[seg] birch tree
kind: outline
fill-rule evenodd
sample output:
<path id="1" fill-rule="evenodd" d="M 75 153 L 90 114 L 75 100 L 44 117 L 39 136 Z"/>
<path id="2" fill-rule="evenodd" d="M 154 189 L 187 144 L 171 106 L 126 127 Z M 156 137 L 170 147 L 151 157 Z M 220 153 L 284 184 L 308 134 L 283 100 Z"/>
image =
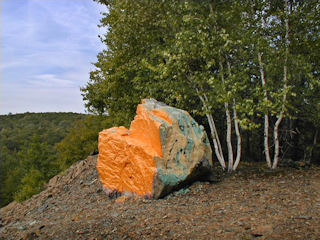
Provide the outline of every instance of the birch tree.
<path id="1" fill-rule="evenodd" d="M 289 46 L 289 13 L 290 3 L 286 0 L 285 0 L 283 8 L 272 13 L 272 8 L 268 2 L 262 5 L 262 9 L 258 12 L 253 13 L 251 16 L 254 18 L 259 17 L 256 25 L 258 32 L 270 33 L 267 35 L 261 34 L 258 38 L 256 46 L 257 48 L 257 56 L 259 67 L 263 97 L 262 105 L 264 106 L 264 151 L 266 160 L 268 167 L 275 169 L 277 167 L 279 160 L 280 145 L 279 140 L 279 127 L 285 115 L 287 104 L 287 95 L 289 90 L 288 81 L 288 68 Z M 279 79 L 281 84 L 280 85 L 276 84 L 278 79 L 266 78 L 266 70 L 265 65 L 262 54 L 269 55 L 269 65 L 277 69 L 276 65 L 282 62 L 283 68 L 283 79 Z M 276 119 L 273 129 L 274 157 L 271 159 L 269 140 L 269 117 L 270 111 Z M 284 35 L 283 39 L 278 33 L 279 29 L 284 28 Z M 273 55 L 277 55 L 276 51 L 284 53 L 280 56 L 271 56 Z M 273 98 L 270 102 L 269 94 L 273 95 Z M 261 42 L 264 42 L 264 46 L 262 47 Z"/>
<path id="2" fill-rule="evenodd" d="M 300 61 L 301 55 L 296 53 L 291 53 L 291 49 L 298 50 L 293 48 L 292 41 L 300 42 L 300 48 L 305 49 L 307 45 L 302 46 L 304 39 L 308 33 L 306 35 L 300 34 L 296 34 L 291 38 L 290 32 L 296 33 L 296 29 L 301 29 L 301 24 L 304 25 L 308 20 L 303 18 L 306 9 L 310 9 L 310 4 L 315 8 L 318 4 L 310 2 L 306 3 L 295 1 L 284 0 L 276 3 L 270 1 L 260 2 L 254 2 L 248 14 L 251 27 L 250 35 L 253 36 L 250 43 L 254 45 L 254 51 L 259 69 L 260 81 L 262 93 L 262 99 L 259 103 L 259 107 L 264 116 L 264 151 L 265 157 L 268 167 L 273 169 L 277 167 L 280 157 L 280 140 L 279 131 L 282 122 L 285 117 L 290 118 L 300 111 L 294 107 L 295 98 L 297 98 L 296 90 L 300 88 L 296 76 L 302 75 L 310 79 L 310 74 L 308 75 L 307 71 L 308 60 L 304 58 L 305 62 Z M 271 132 L 270 125 L 270 120 L 275 121 Z M 295 19 L 300 19 L 294 24 L 290 23 Z M 270 132 L 273 139 L 272 144 L 270 144 Z M 307 99 L 301 99 L 302 102 Z M 273 151 L 273 158 L 271 156 Z"/>
<path id="3" fill-rule="evenodd" d="M 233 76 L 231 62 L 235 55 L 233 51 L 236 41 L 224 26 L 219 23 L 224 21 L 223 16 L 227 16 L 235 25 L 237 16 L 232 14 L 237 10 L 238 4 L 231 9 L 222 4 L 213 5 L 212 3 L 199 3 L 190 1 L 190 2 L 181 3 L 175 11 L 180 11 L 176 17 L 182 16 L 180 21 L 177 21 L 175 38 L 163 53 L 166 62 L 158 72 L 168 74 L 174 77 L 175 81 L 179 82 L 185 87 L 195 87 L 198 98 L 201 100 L 203 111 L 207 118 L 212 136 L 215 153 L 223 169 L 226 167 L 224 155 L 219 136 L 213 115 L 213 110 L 221 107 L 225 109 L 226 141 L 228 160 L 228 171 L 235 171 L 241 159 L 241 138 L 239 122 L 237 112 L 237 97 L 241 96 L 237 88 L 231 88 L 240 80 Z M 232 143 L 232 138 L 234 135 L 232 132 L 232 121 L 234 125 L 238 144 L 234 147 Z M 234 158 L 234 148 L 237 152 L 235 160 Z M 232 30 L 232 25 L 227 27 Z"/>
<path id="4" fill-rule="evenodd" d="M 283 155 L 283 132 L 285 124 L 290 119 L 298 118 L 311 119 L 302 112 L 312 112 L 309 116 L 316 116 L 317 94 L 319 79 L 319 4 L 316 0 L 304 1 L 283 0 L 279 1 L 192 1 L 151 1 L 140 0 L 134 1 L 96 0 L 108 7 L 109 11 L 105 13 L 101 20 L 101 26 L 106 29 L 106 34 L 100 38 L 106 46 L 105 50 L 98 54 L 98 58 L 87 85 L 82 89 L 87 108 L 91 111 L 111 115 L 121 124 L 128 124 L 133 116 L 135 107 L 141 98 L 152 97 L 171 105 L 185 109 L 207 126 L 211 134 L 214 152 L 222 168 L 231 171 L 236 170 L 241 160 L 242 146 L 252 144 L 256 150 L 260 148 L 260 141 L 250 142 L 248 136 L 243 144 L 241 135 L 245 131 L 251 134 L 262 125 L 264 153 L 269 168 L 275 168 Z M 315 117 L 311 124 L 316 125 L 317 121 Z"/>

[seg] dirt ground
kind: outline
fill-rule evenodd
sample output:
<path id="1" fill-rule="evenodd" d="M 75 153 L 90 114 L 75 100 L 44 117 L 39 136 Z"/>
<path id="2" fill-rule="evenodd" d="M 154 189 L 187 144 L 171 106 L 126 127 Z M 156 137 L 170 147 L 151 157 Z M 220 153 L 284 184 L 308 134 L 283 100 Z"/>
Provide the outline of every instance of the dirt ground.
<path id="1" fill-rule="evenodd" d="M 115 199 L 109 199 L 102 190 L 95 168 L 96 160 L 95 156 L 75 164 L 61 176 L 56 177 L 50 181 L 46 190 L 22 203 L 13 203 L 1 209 L 0 239 L 320 239 L 320 167 L 314 167 L 307 169 L 281 169 L 274 172 L 242 163 L 240 167 L 240 172 L 232 176 L 220 177 L 220 181 L 211 183 L 207 182 L 198 182 L 187 188 L 159 200 L 129 199 L 122 197 Z"/>

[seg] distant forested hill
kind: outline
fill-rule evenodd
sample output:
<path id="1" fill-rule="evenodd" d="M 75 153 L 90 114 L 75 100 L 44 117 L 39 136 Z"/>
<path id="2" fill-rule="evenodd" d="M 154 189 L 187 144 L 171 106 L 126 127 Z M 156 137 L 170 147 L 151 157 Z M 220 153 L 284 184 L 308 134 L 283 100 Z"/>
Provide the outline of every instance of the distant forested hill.
<path id="1" fill-rule="evenodd" d="M 1 206 L 5 205 L 14 199 L 19 200 L 23 200 L 40 191 L 45 182 L 61 170 L 57 160 L 58 152 L 55 146 L 58 143 L 67 135 L 75 124 L 80 120 L 84 119 L 87 115 L 74 113 L 26 113 L 22 114 L 18 114 L 0 115 L 0 155 L 1 159 L 0 190 Z"/>

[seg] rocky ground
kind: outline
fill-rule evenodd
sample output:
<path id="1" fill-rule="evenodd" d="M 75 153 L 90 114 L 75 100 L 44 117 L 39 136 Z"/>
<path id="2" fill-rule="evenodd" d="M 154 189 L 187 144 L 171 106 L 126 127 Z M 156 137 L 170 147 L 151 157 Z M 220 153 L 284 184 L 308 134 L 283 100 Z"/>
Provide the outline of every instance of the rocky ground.
<path id="1" fill-rule="evenodd" d="M 48 185 L 46 190 L 26 201 L 21 203 L 12 203 L 1 209 L 1 224 L 0 233 L 1 239 L 320 239 L 320 167 L 314 167 L 307 169 L 281 169 L 275 172 L 270 171 L 242 163 L 239 173 L 232 176 L 222 177 L 220 181 L 213 183 L 196 183 L 189 187 L 159 200 L 127 199 L 123 197 L 116 199 L 109 199 L 102 190 L 95 168 L 96 157 L 94 156 L 76 163 L 63 174 L 52 179 Z"/>

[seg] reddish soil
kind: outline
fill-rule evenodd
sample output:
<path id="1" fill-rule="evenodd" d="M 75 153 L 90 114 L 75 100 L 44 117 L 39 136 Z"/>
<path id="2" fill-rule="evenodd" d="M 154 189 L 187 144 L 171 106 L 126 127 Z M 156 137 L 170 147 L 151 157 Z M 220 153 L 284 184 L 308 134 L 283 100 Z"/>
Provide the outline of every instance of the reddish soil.
<path id="1" fill-rule="evenodd" d="M 307 169 L 280 169 L 276 171 L 268 171 L 263 168 L 242 163 L 240 167 L 240 172 L 234 175 L 222 177 L 220 181 L 215 183 L 202 182 L 194 184 L 188 188 L 170 195 L 163 199 L 158 200 L 128 199 L 121 197 L 117 199 L 109 199 L 102 190 L 95 168 L 96 157 L 91 157 L 86 160 L 76 163 L 61 176 L 51 180 L 46 190 L 26 201 L 21 203 L 12 203 L 1 209 L 1 222 L 0 233 L 1 239 L 320 239 L 320 167 L 314 167 Z"/>

